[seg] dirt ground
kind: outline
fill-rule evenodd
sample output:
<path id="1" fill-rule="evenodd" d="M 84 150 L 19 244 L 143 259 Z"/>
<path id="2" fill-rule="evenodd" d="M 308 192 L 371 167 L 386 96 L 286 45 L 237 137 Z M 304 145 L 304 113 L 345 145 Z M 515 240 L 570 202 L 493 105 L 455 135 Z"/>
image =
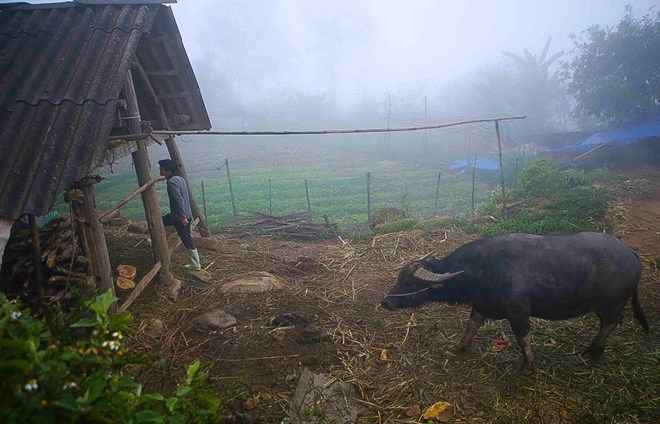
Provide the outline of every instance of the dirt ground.
<path id="1" fill-rule="evenodd" d="M 624 320 L 609 340 L 604 359 L 594 364 L 578 355 L 597 331 L 597 320 L 593 316 L 557 323 L 534 321 L 533 339 L 538 371 L 532 378 L 516 377 L 521 357 L 507 323 L 490 321 L 478 333 L 472 353 L 458 359 L 445 351 L 463 333 L 470 309 L 462 306 L 432 305 L 410 311 L 387 312 L 378 303 L 394 283 L 400 266 L 435 250 L 440 257 L 476 237 L 456 229 L 424 232 L 416 230 L 379 236 L 356 244 L 344 244 L 339 239 L 308 241 L 277 240 L 266 237 L 241 237 L 226 232 L 213 236 L 219 249 L 200 249 L 203 262 L 213 277 L 212 283 L 199 282 L 181 267 L 188 260 L 182 247 L 173 256 L 173 271 L 184 283 L 177 303 L 157 297 L 155 288 L 150 286 L 130 308 L 138 323 L 138 332 L 131 337 L 135 349 L 158 360 L 139 376 L 153 388 L 169 391 L 175 386 L 168 373 L 181 376 L 189 363 L 200 358 L 209 368 L 210 380 L 218 392 L 233 398 L 234 422 L 278 423 L 289 414 L 288 403 L 304 367 L 355 385 L 362 401 L 359 422 L 420 422 L 418 413 L 438 401 L 448 401 L 456 407 L 453 422 L 588 422 L 598 414 L 600 400 L 584 392 L 576 382 L 599 385 L 616 392 L 633 377 L 625 370 L 615 375 L 607 370 L 621 365 L 621 357 L 648 364 L 634 372 L 658 372 L 657 344 L 645 337 L 628 306 Z M 645 268 L 640 288 L 640 300 L 653 329 L 660 325 L 660 271 L 660 176 L 655 170 L 628 176 L 609 213 L 616 235 L 639 253 Z M 138 275 L 144 274 L 152 261 L 144 236 L 115 232 L 108 235 L 113 264 L 128 263 L 138 266 Z M 267 271 L 284 281 L 286 289 L 265 293 L 224 295 L 218 288 L 252 271 Z M 235 327 L 215 332 L 201 331 L 192 324 L 194 317 L 218 307 L 237 318 Z M 279 329 L 269 324 L 268 319 L 288 313 L 307 319 L 311 324 Z M 146 325 L 156 317 L 166 325 L 163 334 L 155 338 L 147 334 Z M 503 340 L 505 350 L 492 349 L 492 341 Z M 636 395 L 658 399 L 657 386 L 655 392 Z M 644 422 L 632 412 L 631 422 Z M 595 421 L 608 422 L 603 416 L 596 417 Z"/>

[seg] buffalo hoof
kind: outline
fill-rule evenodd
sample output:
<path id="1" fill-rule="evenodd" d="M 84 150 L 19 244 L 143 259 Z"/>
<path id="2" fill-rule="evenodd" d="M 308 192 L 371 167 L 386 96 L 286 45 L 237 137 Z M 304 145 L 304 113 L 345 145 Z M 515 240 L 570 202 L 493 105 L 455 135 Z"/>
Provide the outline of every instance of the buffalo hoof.
<path id="1" fill-rule="evenodd" d="M 468 352 L 469 348 L 461 346 L 456 345 L 452 345 L 447 348 L 446 351 L 451 354 L 455 355 L 459 355 L 464 354 Z"/>
<path id="2" fill-rule="evenodd" d="M 583 353 L 583 355 L 589 355 L 591 359 L 597 359 L 603 355 L 604 351 L 604 347 L 600 346 L 590 345 Z"/>
<path id="3" fill-rule="evenodd" d="M 535 371 L 533 365 L 527 366 L 523 365 L 523 366 L 517 373 L 517 375 L 522 376 L 528 377 L 533 375 Z"/>

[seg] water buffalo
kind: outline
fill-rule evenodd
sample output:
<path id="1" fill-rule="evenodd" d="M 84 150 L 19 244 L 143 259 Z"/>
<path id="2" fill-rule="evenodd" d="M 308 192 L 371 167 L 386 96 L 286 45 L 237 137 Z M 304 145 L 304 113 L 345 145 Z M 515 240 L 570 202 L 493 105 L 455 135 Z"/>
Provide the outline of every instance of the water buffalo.
<path id="1" fill-rule="evenodd" d="M 637 287 L 641 272 L 641 265 L 638 255 L 614 237 L 602 233 L 584 232 L 579 234 L 560 236 L 544 236 L 525 234 L 510 234 L 492 237 L 467 243 L 442 259 L 430 257 L 410 263 L 401 270 L 396 284 L 380 304 L 388 310 L 417 306 L 433 301 L 471 305 L 472 311 L 464 336 L 451 350 L 459 353 L 470 348 L 475 333 L 487 318 L 508 320 L 523 354 L 522 374 L 531 374 L 535 368 L 530 335 L 530 316 L 552 320 L 565 320 L 594 311 L 600 320 L 600 330 L 587 351 L 593 359 L 603 353 L 606 339 L 621 319 L 623 309 L 631 296 L 634 316 L 648 333 L 648 322 L 638 300 Z"/>

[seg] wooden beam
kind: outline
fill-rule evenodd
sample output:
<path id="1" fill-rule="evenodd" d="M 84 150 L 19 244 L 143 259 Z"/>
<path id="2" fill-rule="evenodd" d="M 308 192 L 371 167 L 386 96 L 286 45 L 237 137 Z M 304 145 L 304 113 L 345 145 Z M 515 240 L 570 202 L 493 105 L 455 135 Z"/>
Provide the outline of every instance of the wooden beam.
<path id="1" fill-rule="evenodd" d="M 138 283 L 133 291 L 120 307 L 118 308 L 117 312 L 122 312 L 126 310 L 142 292 L 146 287 L 152 280 L 156 274 L 162 267 L 162 264 L 159 260 L 154 266 Z"/>
<path id="2" fill-rule="evenodd" d="M 159 278 L 159 291 L 169 297 L 177 297 L 179 292 L 169 293 L 170 289 L 175 286 L 174 279 L 170 269 L 170 258 L 165 231 L 162 220 L 162 216 L 155 189 L 152 184 L 141 193 L 152 242 L 155 260 L 162 262 L 162 267 L 158 274 Z M 145 185 L 152 179 L 150 162 L 145 141 L 137 141 L 138 149 L 132 155 L 140 187 Z M 127 110 L 128 116 L 140 116 L 140 114 L 131 71 L 129 69 L 124 86 L 124 91 L 127 102 Z M 139 119 L 127 120 L 127 126 L 133 133 L 140 133 Z"/>
<path id="3" fill-rule="evenodd" d="M 124 199 L 112 207 L 102 213 L 99 218 L 102 221 L 138 195 L 150 187 L 157 182 L 162 181 L 166 178 L 161 176 L 160 177 L 156 177 L 150 180 L 145 184 L 140 187 L 140 188 L 129 195 Z"/>
<path id="4" fill-rule="evenodd" d="M 89 259 L 91 263 L 91 271 L 94 277 L 95 283 L 98 290 L 103 293 L 109 290 L 115 295 L 112 272 L 105 238 L 102 226 L 99 219 L 94 193 L 94 187 L 93 183 L 87 183 L 79 187 L 83 193 L 81 209 L 84 219 L 84 234 L 87 246 L 90 255 Z M 117 306 L 113 303 L 109 311 L 113 313 Z"/>

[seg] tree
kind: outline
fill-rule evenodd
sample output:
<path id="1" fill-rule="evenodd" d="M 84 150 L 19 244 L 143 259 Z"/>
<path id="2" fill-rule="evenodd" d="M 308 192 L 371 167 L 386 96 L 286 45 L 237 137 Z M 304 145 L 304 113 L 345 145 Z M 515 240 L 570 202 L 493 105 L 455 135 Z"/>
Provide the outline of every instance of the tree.
<path id="1" fill-rule="evenodd" d="M 590 27 L 579 36 L 571 34 L 575 48 L 572 58 L 563 64 L 562 77 L 568 84 L 569 92 L 575 97 L 576 105 L 573 114 L 579 124 L 584 127 L 590 121 L 595 124 L 614 125 L 630 121 L 643 115 L 660 110 L 660 13 L 651 8 L 648 14 L 639 19 L 635 19 L 632 14 L 632 8 L 628 6 L 622 19 L 614 28 L 595 26 Z"/>

